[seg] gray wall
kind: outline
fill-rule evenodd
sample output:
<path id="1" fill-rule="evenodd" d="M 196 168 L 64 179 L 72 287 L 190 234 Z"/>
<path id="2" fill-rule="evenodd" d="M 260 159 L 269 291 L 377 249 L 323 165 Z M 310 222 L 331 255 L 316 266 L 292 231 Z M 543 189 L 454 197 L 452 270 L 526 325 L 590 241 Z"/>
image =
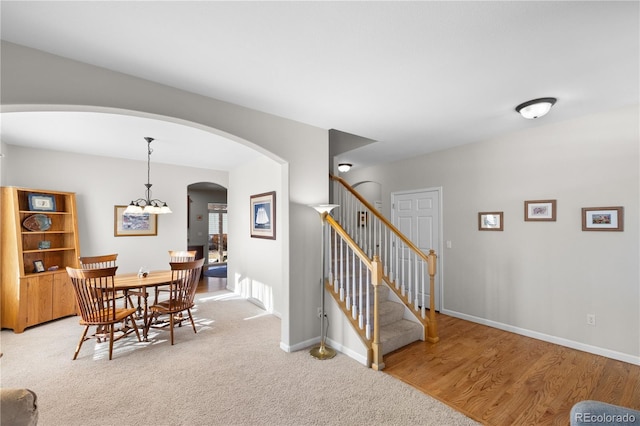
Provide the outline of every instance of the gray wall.
<path id="1" fill-rule="evenodd" d="M 189 245 L 204 246 L 204 259 L 208 259 L 209 237 L 209 220 L 208 203 L 218 203 L 227 204 L 227 193 L 226 188 L 207 190 L 195 189 L 189 186 L 188 195 L 190 200 L 188 238 L 184 245 Z M 209 262 L 206 260 L 205 265 Z"/>
<path id="2" fill-rule="evenodd" d="M 443 187 L 443 241 L 452 241 L 452 248 L 443 251 L 443 307 L 442 312 L 565 345 L 640 364 L 640 347 L 639 204 L 639 135 L 640 123 L 638 106 L 552 125 L 523 123 L 523 131 L 490 141 L 459 147 L 404 161 L 353 171 L 342 176 L 352 183 L 369 180 L 381 183 L 384 215 L 390 217 L 391 192 L 431 187 Z M 581 207 L 624 206 L 624 232 L 582 232 L 581 227 Z M 524 200 L 557 199 L 557 222 L 524 222 Z M 482 211 L 504 211 L 504 232 L 481 232 L 477 230 L 477 214 Z M 596 327 L 585 324 L 587 313 L 596 314 Z"/>
<path id="3" fill-rule="evenodd" d="M 308 268 L 309 259 L 318 259 L 320 234 L 308 231 L 316 220 L 316 213 L 306 205 L 328 202 L 328 130 L 318 128 L 158 84 L 3 41 L 1 50 L 2 88 L 1 98 L 3 111 L 68 110 L 118 113 L 151 117 L 193 126 L 221 135 L 255 149 L 279 166 L 279 189 L 284 200 L 280 210 L 285 219 L 279 234 L 284 248 L 273 260 L 273 267 L 280 271 L 280 283 L 284 289 L 281 302 L 283 329 L 280 345 L 285 350 L 294 350 L 302 347 L 310 340 L 318 340 L 319 332 L 314 308 L 319 304 L 319 293 L 315 290 L 316 268 Z M 248 209 L 249 194 L 259 193 L 250 186 L 260 187 L 259 180 L 250 174 L 242 177 L 249 182 L 243 189 L 246 205 Z M 237 245 L 235 250 L 242 254 L 260 244 L 256 239 L 245 240 L 246 247 Z M 184 231 L 185 217 L 174 216 L 178 222 L 172 225 Z M 51 179 L 40 181 L 37 186 L 51 186 Z M 131 200 L 132 195 L 120 189 L 116 192 Z M 229 275 L 234 276 L 233 263 L 229 262 Z M 159 192 L 164 183 L 153 181 Z M 188 183 L 210 180 L 200 177 Z M 74 184 L 64 188 L 74 192 Z M 185 186 L 182 200 L 187 199 Z"/>
<path id="4" fill-rule="evenodd" d="M 173 214 L 158 215 L 158 236 L 114 237 L 114 205 L 127 205 L 135 194 L 144 194 L 144 181 L 140 181 L 140 170 L 146 169 L 146 162 L 35 149 L 6 145 L 3 167 L 6 171 L 6 177 L 2 182 L 2 186 L 15 186 L 38 189 L 76 192 L 76 197 L 81 255 L 87 256 L 111 253 L 118 253 L 119 273 L 136 272 L 141 266 L 151 270 L 168 269 L 168 249 L 187 249 L 187 186 L 195 182 L 210 181 L 224 186 L 228 185 L 228 172 L 175 166 L 156 163 L 152 164 L 154 175 L 153 181 L 155 194 L 171 207 Z"/>

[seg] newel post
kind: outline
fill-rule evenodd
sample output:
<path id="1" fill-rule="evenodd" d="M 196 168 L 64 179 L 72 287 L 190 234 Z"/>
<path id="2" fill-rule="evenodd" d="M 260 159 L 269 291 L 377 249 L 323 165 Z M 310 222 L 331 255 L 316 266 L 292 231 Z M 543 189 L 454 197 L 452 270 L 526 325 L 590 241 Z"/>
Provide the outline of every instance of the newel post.
<path id="1" fill-rule="evenodd" d="M 371 277 L 374 288 L 374 298 L 373 329 L 373 341 L 372 346 L 373 356 L 371 368 L 377 371 L 384 369 L 384 364 L 382 354 L 382 347 L 380 343 L 379 305 L 378 288 L 382 282 L 382 267 L 380 259 L 378 255 L 374 255 L 372 263 L 372 272 Z"/>
<path id="2" fill-rule="evenodd" d="M 432 248 L 428 256 L 428 271 L 430 278 L 430 308 L 428 327 L 428 332 L 427 341 L 431 343 L 435 343 L 439 341 L 436 318 L 435 307 L 435 284 L 436 266 L 437 256 Z"/>

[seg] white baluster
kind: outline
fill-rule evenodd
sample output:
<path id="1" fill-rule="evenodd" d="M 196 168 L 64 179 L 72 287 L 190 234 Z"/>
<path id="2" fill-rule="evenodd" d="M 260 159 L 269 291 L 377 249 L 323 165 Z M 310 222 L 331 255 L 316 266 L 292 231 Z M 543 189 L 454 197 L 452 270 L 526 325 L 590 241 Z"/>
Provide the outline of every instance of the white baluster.
<path id="1" fill-rule="evenodd" d="M 422 282 L 422 301 L 421 312 L 421 316 L 423 319 L 426 318 L 426 295 L 425 270 L 424 272 L 425 263 L 424 259 L 421 264 L 422 268 L 422 274 L 421 272 Z"/>

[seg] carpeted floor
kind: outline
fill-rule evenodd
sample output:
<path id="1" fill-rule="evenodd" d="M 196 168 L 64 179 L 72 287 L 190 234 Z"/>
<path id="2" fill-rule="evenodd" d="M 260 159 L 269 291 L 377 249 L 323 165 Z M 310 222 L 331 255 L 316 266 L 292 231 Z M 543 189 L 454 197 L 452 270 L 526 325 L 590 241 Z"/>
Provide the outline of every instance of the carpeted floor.
<path id="1" fill-rule="evenodd" d="M 279 348 L 281 320 L 227 291 L 199 294 L 194 312 L 198 333 L 194 334 L 189 324 L 175 330 L 175 346 L 170 346 L 167 330 L 151 330 L 149 342 L 137 342 L 136 337 L 122 339 L 114 344 L 114 360 L 108 361 L 108 343 L 85 342 L 77 361 L 72 361 L 73 352 L 82 330 L 76 316 L 31 328 L 20 334 L 4 329 L 1 334 L 0 383 L 1 387 L 27 387 L 37 392 L 41 426 L 110 425 L 472 425 L 476 423 L 445 405 L 384 373 L 371 370 L 340 353 L 332 360 L 318 361 L 304 351 L 286 353 Z"/>

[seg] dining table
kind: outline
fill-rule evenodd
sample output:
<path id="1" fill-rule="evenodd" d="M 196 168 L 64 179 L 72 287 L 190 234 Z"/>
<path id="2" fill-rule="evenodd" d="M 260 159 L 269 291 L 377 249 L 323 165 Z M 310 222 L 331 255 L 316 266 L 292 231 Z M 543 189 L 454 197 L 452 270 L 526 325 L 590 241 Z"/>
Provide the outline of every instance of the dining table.
<path id="1" fill-rule="evenodd" d="M 132 290 L 140 289 L 143 301 L 142 306 L 138 306 L 139 311 L 143 311 L 142 317 L 145 325 L 143 329 L 143 335 L 144 341 L 148 341 L 146 325 L 148 317 L 148 293 L 147 289 L 170 284 L 172 280 L 172 270 L 159 270 L 143 273 L 130 273 L 115 275 L 114 280 L 115 290 L 121 290 L 126 294 Z M 125 296 L 125 301 L 128 299 Z"/>

